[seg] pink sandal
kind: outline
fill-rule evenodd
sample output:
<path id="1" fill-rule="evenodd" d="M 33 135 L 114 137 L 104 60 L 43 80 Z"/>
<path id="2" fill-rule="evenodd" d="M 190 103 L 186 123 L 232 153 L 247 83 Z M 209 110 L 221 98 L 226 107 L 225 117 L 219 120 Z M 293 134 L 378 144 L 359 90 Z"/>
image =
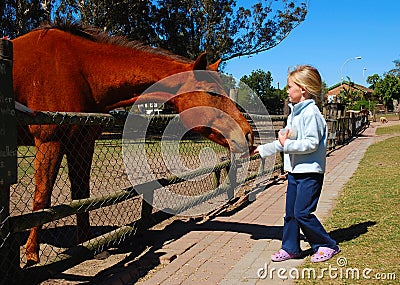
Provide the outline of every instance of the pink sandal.
<path id="1" fill-rule="evenodd" d="M 340 252 L 340 251 L 339 247 L 337 247 L 334 249 L 333 249 L 326 247 L 319 247 L 318 251 L 311 257 L 311 261 L 314 262 L 321 262 L 329 260 L 331 258 Z"/>
<path id="2" fill-rule="evenodd" d="M 285 261 L 285 260 L 297 258 L 301 255 L 297 254 L 291 254 L 282 249 L 281 248 L 278 252 L 272 255 L 271 256 L 271 260 L 275 262 Z"/>

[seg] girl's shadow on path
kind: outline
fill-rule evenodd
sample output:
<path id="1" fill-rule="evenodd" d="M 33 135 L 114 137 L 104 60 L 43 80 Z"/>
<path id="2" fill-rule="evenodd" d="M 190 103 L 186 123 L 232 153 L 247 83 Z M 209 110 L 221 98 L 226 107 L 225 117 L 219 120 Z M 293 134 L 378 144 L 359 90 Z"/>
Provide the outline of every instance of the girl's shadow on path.
<path id="1" fill-rule="evenodd" d="M 132 263 L 141 263 L 141 260 L 153 260 L 153 264 L 143 272 L 132 278 L 132 281 L 137 281 L 140 277 L 144 275 L 153 268 L 160 264 L 157 257 L 161 254 L 159 252 L 165 242 L 178 239 L 190 232 L 201 231 L 207 231 L 236 232 L 249 234 L 251 239 L 258 240 L 276 239 L 281 241 L 283 226 L 269 226 L 252 224 L 229 222 L 210 220 L 199 225 L 194 219 L 188 222 L 176 221 L 169 225 L 163 231 L 148 231 L 137 237 L 137 241 L 142 241 L 146 240 L 152 246 L 151 250 Z M 335 230 L 330 232 L 331 237 L 335 239 L 339 243 L 355 239 L 360 236 L 368 232 L 368 228 L 375 225 L 377 223 L 372 221 L 367 221 L 344 228 Z M 116 249 L 119 252 L 131 253 L 132 255 L 120 263 L 98 274 L 90 284 L 96 284 L 96 280 L 108 275 L 107 273 L 116 269 L 115 267 L 121 267 L 122 264 L 126 263 L 140 253 L 132 254 L 135 250 L 131 247 L 123 248 Z M 304 256 L 314 254 L 311 250 L 304 251 Z M 135 248 L 137 249 L 138 243 L 133 242 Z"/>
<path id="2" fill-rule="evenodd" d="M 368 222 L 363 222 L 358 224 L 352 225 L 346 228 L 333 230 L 334 231 L 329 232 L 330 236 L 339 244 L 343 242 L 353 240 L 364 234 L 368 233 L 368 228 L 377 224 L 373 221 L 366 221 Z M 311 250 L 313 249 L 309 249 L 305 251 L 304 252 L 304 256 L 311 255 L 315 253 Z"/>

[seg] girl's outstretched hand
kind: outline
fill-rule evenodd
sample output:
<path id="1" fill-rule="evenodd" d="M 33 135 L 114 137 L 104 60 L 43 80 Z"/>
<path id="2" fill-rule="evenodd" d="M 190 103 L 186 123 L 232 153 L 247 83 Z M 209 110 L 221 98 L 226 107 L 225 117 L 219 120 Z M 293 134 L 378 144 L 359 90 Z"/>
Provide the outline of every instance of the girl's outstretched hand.
<path id="1" fill-rule="evenodd" d="M 250 152 L 249 153 L 251 157 L 253 155 L 259 153 L 258 147 L 253 146 L 251 147 L 250 148 Z"/>
<path id="2" fill-rule="evenodd" d="M 244 153 L 241 157 L 242 158 L 247 158 L 252 156 L 258 153 L 259 153 L 259 152 L 256 146 L 251 146 L 250 148 L 249 146 L 249 151 L 248 153 Z"/>

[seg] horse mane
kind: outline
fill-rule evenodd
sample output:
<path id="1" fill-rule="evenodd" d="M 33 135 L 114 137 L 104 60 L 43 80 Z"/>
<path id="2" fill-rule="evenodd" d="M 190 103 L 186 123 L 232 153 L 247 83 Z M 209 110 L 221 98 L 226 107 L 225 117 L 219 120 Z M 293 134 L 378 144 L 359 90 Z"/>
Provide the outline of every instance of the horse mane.
<path id="1" fill-rule="evenodd" d="M 57 29 L 95 42 L 115 45 L 143 51 L 164 56 L 178 60 L 182 62 L 188 63 L 192 63 L 193 61 L 185 57 L 177 55 L 171 52 L 161 48 L 157 48 L 146 45 L 139 41 L 133 40 L 128 40 L 126 37 L 122 36 L 113 35 L 111 36 L 104 31 L 98 28 L 91 26 L 82 25 L 81 23 L 58 19 L 53 22 L 43 24 L 35 30 L 40 30 L 47 31 L 53 29 Z"/>

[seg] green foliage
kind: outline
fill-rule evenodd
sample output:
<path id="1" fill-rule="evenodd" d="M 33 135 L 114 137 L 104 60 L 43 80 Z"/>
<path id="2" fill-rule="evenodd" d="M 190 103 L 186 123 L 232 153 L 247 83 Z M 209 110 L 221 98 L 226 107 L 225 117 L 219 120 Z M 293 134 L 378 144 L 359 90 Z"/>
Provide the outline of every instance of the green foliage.
<path id="1" fill-rule="evenodd" d="M 360 98 L 360 99 L 354 101 L 353 100 L 349 106 L 349 109 L 352 110 L 356 110 L 358 111 L 362 109 L 374 110 L 376 103 L 375 101 L 368 100 L 364 98 Z"/>
<path id="2" fill-rule="evenodd" d="M 383 79 L 381 79 L 376 82 L 374 91 L 375 93 L 378 97 L 380 101 L 384 104 L 389 107 L 393 104 L 393 99 L 397 99 L 397 101 L 400 97 L 400 79 L 391 74 L 387 74 Z"/>
<path id="3" fill-rule="evenodd" d="M 384 104 L 389 109 L 393 109 L 393 101 L 395 98 L 398 102 L 400 98 L 400 60 L 394 60 L 395 68 L 387 72 L 382 78 L 377 74 L 368 77 L 367 81 L 371 86 L 374 90 L 375 95 L 376 95 L 379 102 Z"/>
<path id="4" fill-rule="evenodd" d="M 394 60 L 393 63 L 395 64 L 395 68 L 389 71 L 388 70 L 388 74 L 395 76 L 395 77 L 400 78 L 400 60 Z"/>
<path id="5" fill-rule="evenodd" d="M 340 91 L 339 95 L 340 103 L 345 104 L 352 109 L 353 109 L 352 105 L 356 104 L 357 101 L 362 100 L 364 99 L 364 95 L 363 92 L 354 88 L 354 82 L 351 81 L 349 77 L 347 77 L 348 81 L 347 82 L 345 81 L 343 82 L 343 86 Z"/>
<path id="6" fill-rule="evenodd" d="M 265 51 L 277 45 L 296 27 L 305 19 L 307 8 L 305 0 L 263 0 L 251 7 L 238 6 L 236 0 L 143 0 L 139 1 L 123 0 L 49 0 L 45 1 L 23 0 L 17 1 L 7 0 L 0 3 L 0 36 L 8 36 L 15 38 L 37 27 L 44 21 L 52 21 L 56 18 L 71 20 L 94 26 L 114 35 L 122 35 L 132 39 L 141 41 L 152 46 L 161 47 L 183 56 L 194 59 L 203 51 L 209 52 L 211 61 L 221 58 L 225 60 L 241 56 L 246 56 Z"/>
<path id="7" fill-rule="evenodd" d="M 367 81 L 368 84 L 370 84 L 369 88 L 373 89 L 375 88 L 375 84 L 380 80 L 380 78 L 378 74 L 375 74 L 371 76 L 368 76 L 366 81 Z"/>
<path id="8" fill-rule="evenodd" d="M 126 36 L 129 38 L 145 42 L 149 44 L 154 44 L 154 37 L 156 36 L 153 29 L 151 20 L 155 11 L 155 7 L 151 1 L 108 0 L 92 1 L 61 0 L 62 5 L 63 3 L 65 8 L 73 8 L 76 12 L 76 18 L 84 24 L 97 27 L 109 32 L 110 34 L 117 35 Z M 61 18 L 63 15 L 59 15 Z"/>
<path id="9" fill-rule="evenodd" d="M 273 87 L 272 86 L 272 81 L 273 81 L 271 73 L 259 69 L 254 71 L 248 76 L 246 75 L 241 78 L 240 81 L 246 84 L 253 92 L 251 92 L 252 96 L 258 96 L 261 101 L 268 110 L 270 114 L 280 114 L 283 106 L 283 102 L 282 97 L 286 98 L 287 96 L 283 94 L 284 92 Z M 239 93 L 243 92 L 239 87 Z M 248 100 L 254 100 L 254 98 L 248 98 Z"/>
<path id="10" fill-rule="evenodd" d="M 246 83 L 240 80 L 238 86 L 237 90 L 238 94 L 238 104 L 244 109 L 248 112 L 253 113 L 258 113 L 262 111 L 264 106 L 260 106 L 258 96 Z"/>
<path id="11" fill-rule="evenodd" d="M 270 71 L 266 72 L 260 69 L 254 71 L 253 70 L 249 76 L 246 76 L 248 75 L 243 76 L 240 80 L 245 83 L 253 90 L 254 90 L 263 102 L 267 99 L 273 97 L 275 88 L 272 87 L 272 83 L 273 79 Z"/>
<path id="12" fill-rule="evenodd" d="M 286 86 L 282 89 L 275 89 L 274 92 L 274 97 L 281 98 L 279 99 L 283 101 L 288 99 L 287 89 Z"/>
<path id="13" fill-rule="evenodd" d="M 50 3 L 43 5 L 38 1 L 30 0 L 20 1 L 8 0 L 0 1 L 0 37 L 5 36 L 12 38 L 26 33 L 35 28 L 39 26 L 41 22 L 48 21 L 50 18 L 50 12 L 52 5 L 50 2 L 56 2 L 54 1 L 44 1 Z"/>

